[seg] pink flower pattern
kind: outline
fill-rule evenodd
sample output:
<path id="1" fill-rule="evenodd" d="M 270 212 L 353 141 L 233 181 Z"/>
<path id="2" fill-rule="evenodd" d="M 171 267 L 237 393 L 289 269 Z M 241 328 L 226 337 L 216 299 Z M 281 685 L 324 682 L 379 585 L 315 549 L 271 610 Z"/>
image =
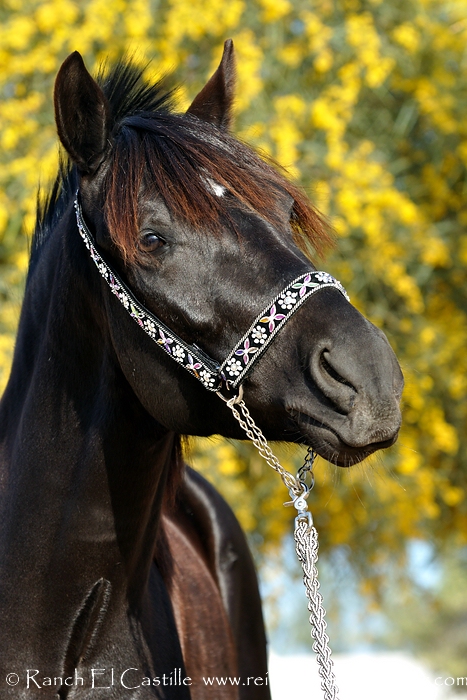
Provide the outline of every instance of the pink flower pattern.
<path id="1" fill-rule="evenodd" d="M 160 338 L 157 341 L 158 344 L 162 345 L 169 354 L 172 352 L 170 346 L 173 342 L 173 339 L 165 335 L 163 331 L 159 328 L 158 330 Z"/>
<path id="2" fill-rule="evenodd" d="M 312 289 L 318 287 L 319 283 L 311 281 L 311 274 L 307 274 L 303 281 L 293 284 L 293 289 L 299 289 L 299 297 L 302 298 L 306 293 L 308 288 Z"/>
<path id="3" fill-rule="evenodd" d="M 250 347 L 250 342 L 248 337 L 244 343 L 244 347 L 239 349 L 235 351 L 235 355 L 242 356 L 244 364 L 247 365 L 250 359 L 249 355 L 254 353 L 259 349 L 256 347 Z"/>
<path id="4" fill-rule="evenodd" d="M 267 323 L 271 334 L 275 329 L 275 322 L 285 319 L 285 315 L 276 313 L 276 306 L 274 303 L 269 312 L 269 316 L 264 317 L 259 320 L 260 323 Z"/>

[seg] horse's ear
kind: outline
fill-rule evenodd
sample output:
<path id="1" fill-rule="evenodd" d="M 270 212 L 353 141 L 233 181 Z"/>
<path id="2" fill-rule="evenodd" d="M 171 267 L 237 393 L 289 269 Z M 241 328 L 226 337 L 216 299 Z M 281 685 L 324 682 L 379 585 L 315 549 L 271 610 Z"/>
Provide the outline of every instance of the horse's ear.
<path id="1" fill-rule="evenodd" d="M 104 158 L 108 140 L 110 108 L 106 97 L 101 89 L 88 72 L 81 56 L 78 52 L 74 52 L 63 63 L 56 78 L 54 94 L 55 116 L 59 138 L 69 155 L 80 171 L 84 174 L 90 175 L 94 173 Z"/>
<path id="2" fill-rule="evenodd" d="M 192 114 L 205 121 L 211 122 L 224 129 L 229 129 L 232 117 L 231 112 L 235 89 L 235 58 L 233 42 L 230 38 L 224 44 L 224 49 L 222 59 L 218 68 L 187 110 L 187 113 Z"/>

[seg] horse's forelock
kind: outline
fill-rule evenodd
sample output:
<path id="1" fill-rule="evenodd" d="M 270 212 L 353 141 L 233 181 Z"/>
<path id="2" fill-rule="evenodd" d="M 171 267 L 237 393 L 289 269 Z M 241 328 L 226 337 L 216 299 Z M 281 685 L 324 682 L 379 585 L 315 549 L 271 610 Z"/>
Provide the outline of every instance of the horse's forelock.
<path id="1" fill-rule="evenodd" d="M 191 116 L 164 112 L 163 114 L 138 114 L 125 118 L 116 130 L 107 177 L 105 213 L 111 236 L 127 261 L 134 259 L 137 253 L 138 225 L 138 199 L 142 191 L 160 195 L 174 218 L 198 230 L 218 234 L 230 218 L 223 199 L 207 184 L 207 180 L 222 186 L 239 202 L 247 208 L 256 212 L 273 226 L 283 226 L 283 196 L 285 192 L 294 199 L 292 223 L 298 245 L 309 254 L 311 246 L 320 255 L 330 241 L 326 224 L 300 189 L 288 181 L 280 171 L 257 155 L 252 149 L 222 131 Z M 241 230 L 230 220 L 237 234 L 241 236 Z"/>
<path id="2" fill-rule="evenodd" d="M 144 70 L 126 62 L 121 62 L 108 72 L 102 71 L 99 80 L 111 105 L 113 120 L 112 146 L 105 190 L 105 212 L 112 238 L 126 260 L 132 260 L 136 256 L 139 225 L 138 218 L 138 203 L 141 190 L 161 195 L 173 217 L 197 229 L 219 234 L 229 216 L 224 201 L 208 183 L 213 182 L 223 187 L 247 208 L 256 212 L 274 226 L 283 226 L 281 193 L 288 193 L 294 200 L 291 223 L 297 245 L 308 254 L 314 251 L 321 256 L 330 243 L 329 228 L 302 190 L 290 182 L 276 164 L 260 157 L 250 148 L 227 133 L 193 116 L 174 113 L 173 91 L 164 90 L 162 81 L 150 84 L 143 78 Z M 75 169 L 67 162 L 58 175 L 56 185 L 44 204 L 39 207 L 31 260 L 36 259 L 44 241 L 76 191 L 77 181 Z"/>

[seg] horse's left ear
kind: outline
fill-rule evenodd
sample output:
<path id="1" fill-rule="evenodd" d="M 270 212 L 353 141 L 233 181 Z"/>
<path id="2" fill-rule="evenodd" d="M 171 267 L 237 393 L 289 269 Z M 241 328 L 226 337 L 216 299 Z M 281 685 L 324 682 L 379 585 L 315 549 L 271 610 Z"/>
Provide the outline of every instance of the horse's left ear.
<path id="1" fill-rule="evenodd" d="M 225 42 L 223 55 L 219 66 L 215 72 L 188 109 L 187 113 L 194 115 L 203 120 L 213 123 L 224 130 L 229 128 L 232 117 L 231 113 L 235 89 L 235 58 L 233 42 L 230 38 Z"/>
<path id="2" fill-rule="evenodd" d="M 63 63 L 56 78 L 54 94 L 55 116 L 59 137 L 67 152 L 82 174 L 89 175 L 94 174 L 104 158 L 108 143 L 110 112 L 110 106 L 100 86 L 96 83 L 87 70 L 80 54 L 75 51 Z"/>

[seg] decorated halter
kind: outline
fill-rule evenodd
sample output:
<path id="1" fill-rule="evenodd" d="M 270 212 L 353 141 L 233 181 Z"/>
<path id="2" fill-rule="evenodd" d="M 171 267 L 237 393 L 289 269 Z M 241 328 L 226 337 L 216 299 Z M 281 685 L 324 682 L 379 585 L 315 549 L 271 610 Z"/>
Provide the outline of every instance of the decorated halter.
<path id="1" fill-rule="evenodd" d="M 171 357 L 193 375 L 210 391 L 215 391 L 226 404 L 241 427 L 271 468 L 279 473 L 292 499 L 283 505 L 293 505 L 297 511 L 294 534 L 297 555 L 302 566 L 310 616 L 311 634 L 318 664 L 324 700 L 338 700 L 329 640 L 326 631 L 325 610 L 320 592 L 316 564 L 318 556 L 318 536 L 306 501 L 314 484 L 313 466 L 316 454 L 309 446 L 304 464 L 295 477 L 283 467 L 273 453 L 260 429 L 253 420 L 243 399 L 242 381 L 276 336 L 295 312 L 311 295 L 324 288 L 334 287 L 348 300 L 348 295 L 340 282 L 326 272 L 310 270 L 292 280 L 268 305 L 255 319 L 248 330 L 221 364 L 211 358 L 197 346 L 185 342 L 139 302 L 118 275 L 99 253 L 93 237 L 84 220 L 77 192 L 74 204 L 79 232 L 99 272 L 117 298 L 137 324 Z M 229 400 L 220 392 L 222 386 L 234 392 Z"/>
<path id="2" fill-rule="evenodd" d="M 188 344 L 166 326 L 167 325 L 153 314 L 140 303 L 119 276 L 98 252 L 94 239 L 84 220 L 77 192 L 74 204 L 79 232 L 99 272 L 117 298 L 136 323 L 173 359 L 199 380 L 208 390 L 216 392 L 224 385 L 231 389 L 236 389 L 279 332 L 302 304 L 312 295 L 323 288 L 334 287 L 348 300 L 348 295 L 340 282 L 326 272 L 309 270 L 291 281 L 267 306 L 255 319 L 248 330 L 221 364 L 207 355 L 203 350 L 194 344 Z"/>

